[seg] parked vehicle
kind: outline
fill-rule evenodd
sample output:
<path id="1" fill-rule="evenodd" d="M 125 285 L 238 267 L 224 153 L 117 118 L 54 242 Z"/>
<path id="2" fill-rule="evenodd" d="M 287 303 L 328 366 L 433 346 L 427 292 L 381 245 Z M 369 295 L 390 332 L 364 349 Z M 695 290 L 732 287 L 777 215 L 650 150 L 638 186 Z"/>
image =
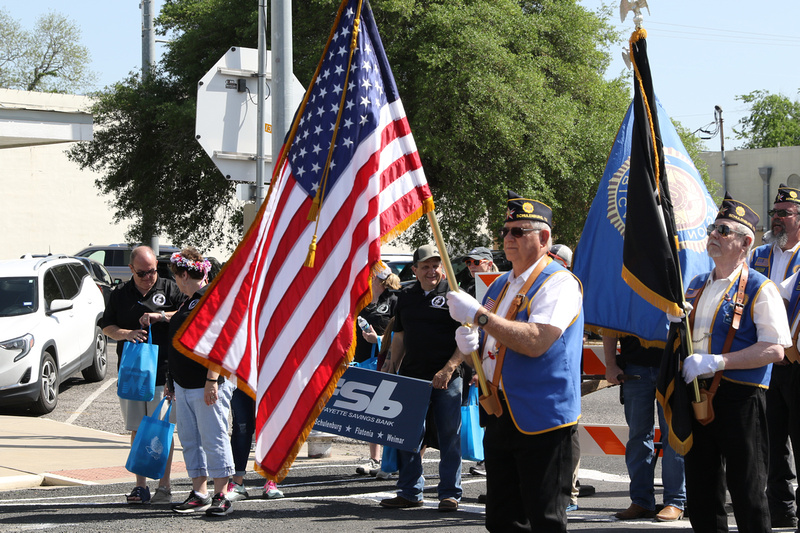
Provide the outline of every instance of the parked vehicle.
<path id="1" fill-rule="evenodd" d="M 107 340 L 98 324 L 105 308 L 102 293 L 80 260 L 61 255 L 51 255 L 42 257 L 25 256 L 18 260 L 0 261 L 0 405 L 29 404 L 34 412 L 41 414 L 50 412 L 57 406 L 60 382 L 81 371 L 86 381 L 101 381 L 105 377 L 107 369 Z"/>
<path id="2" fill-rule="evenodd" d="M 114 280 L 118 279 L 123 282 L 127 281 L 131 278 L 132 274 L 128 265 L 130 264 L 130 252 L 137 244 L 124 244 L 96 245 L 91 245 L 76 253 L 75 256 L 88 257 L 95 260 L 104 265 Z M 174 246 L 168 245 L 163 245 L 159 246 L 159 253 L 172 253 L 180 250 Z"/>
<path id="3" fill-rule="evenodd" d="M 86 268 L 88 272 L 103 295 L 104 304 L 108 305 L 111 293 L 118 283 L 115 283 L 107 269 L 101 264 L 93 259 L 86 257 L 73 256 L 74 258 L 80 261 Z"/>

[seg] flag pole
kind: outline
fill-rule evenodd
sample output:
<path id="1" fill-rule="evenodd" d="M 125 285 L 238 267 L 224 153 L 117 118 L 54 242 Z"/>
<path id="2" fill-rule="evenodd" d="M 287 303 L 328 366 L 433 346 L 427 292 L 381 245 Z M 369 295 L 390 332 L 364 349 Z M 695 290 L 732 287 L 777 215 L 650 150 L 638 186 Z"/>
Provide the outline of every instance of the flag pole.
<path id="1" fill-rule="evenodd" d="M 442 262 L 450 290 L 454 292 L 460 292 L 456 278 L 438 222 L 438 220 L 434 211 L 429 211 L 427 215 Z M 474 351 L 470 354 L 472 362 L 477 374 L 480 388 L 483 395 L 488 397 L 489 391 L 478 351 Z M 464 325 L 468 327 L 473 326 L 466 322 Z"/>
<path id="2" fill-rule="evenodd" d="M 629 41 L 628 55 L 626 57 L 626 63 L 629 59 L 634 64 L 635 70 L 639 71 L 633 60 L 633 54 L 632 45 L 634 36 L 641 30 L 643 31 L 643 16 L 641 12 L 641 7 L 646 7 L 650 11 L 645 0 L 636 0 L 630 1 L 622 0 L 620 6 L 621 21 L 624 22 L 628 12 L 633 11 L 634 15 L 633 19 L 635 27 L 634 33 Z M 687 350 L 688 355 L 692 355 L 693 346 L 688 314 L 684 312 L 684 319 L 688 343 Z M 694 404 L 701 404 L 701 399 L 697 377 L 693 381 Z M 672 233 L 673 240 L 672 245 L 677 257 L 678 243 L 674 224 L 670 229 Z M 679 260 L 677 265 L 678 276 L 682 287 L 683 285 L 682 273 Z M 686 302 L 685 295 L 682 295 L 682 303 L 684 308 Z"/>

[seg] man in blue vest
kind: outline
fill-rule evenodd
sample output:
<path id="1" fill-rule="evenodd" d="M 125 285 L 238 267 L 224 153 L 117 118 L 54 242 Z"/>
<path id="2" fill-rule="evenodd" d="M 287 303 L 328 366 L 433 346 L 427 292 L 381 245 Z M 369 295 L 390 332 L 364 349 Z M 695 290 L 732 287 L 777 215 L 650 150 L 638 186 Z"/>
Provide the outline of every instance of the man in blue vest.
<path id="1" fill-rule="evenodd" d="M 791 483 L 795 478 L 790 461 L 789 438 L 794 452 L 796 473 L 800 459 L 800 407 L 797 403 L 796 393 L 800 387 L 800 366 L 785 358 L 782 362 L 774 365 L 769 388 L 766 394 L 767 416 L 769 435 L 769 464 L 766 490 L 773 527 L 797 527 L 796 513 L 800 491 L 795 492 Z M 781 183 L 770 214 L 771 242 L 754 249 L 749 265 L 779 285 L 798 271 L 800 263 L 800 191 Z"/>
<path id="2" fill-rule="evenodd" d="M 583 334 L 582 291 L 579 281 L 565 268 L 550 258 L 552 211 L 544 204 L 508 190 L 507 214 L 501 233 L 506 255 L 512 264 L 512 271 L 501 276 L 490 286 L 481 304 L 464 292 L 448 292 L 450 315 L 459 322 L 476 324 L 480 331 L 463 326 L 456 331 L 456 340 L 462 353 L 480 352 L 485 378 L 490 382 L 491 396 L 499 401 L 488 408 L 484 441 L 487 484 L 486 527 L 491 532 L 533 531 L 540 532 L 562 532 L 566 530 L 574 461 L 572 440 L 580 414 L 580 368 Z"/>
<path id="3" fill-rule="evenodd" d="M 771 531 L 770 516 L 765 492 L 768 451 L 765 391 L 769 384 L 772 363 L 783 360 L 784 348 L 792 345 L 785 309 L 775 284 L 757 271 L 748 268 L 747 261 L 758 217 L 749 207 L 726 194 L 714 224 L 709 224 L 707 250 L 716 265 L 712 272 L 695 277 L 686 292 L 686 300 L 693 306 L 689 318 L 694 353 L 683 362 L 682 375 L 687 384 L 698 378 L 700 387 L 715 392 L 712 403 L 714 418 L 705 424 L 692 420 L 693 445 L 685 458 L 687 498 L 692 526 L 695 531 L 727 531 L 725 487 L 729 491 L 738 529 L 752 533 Z"/>

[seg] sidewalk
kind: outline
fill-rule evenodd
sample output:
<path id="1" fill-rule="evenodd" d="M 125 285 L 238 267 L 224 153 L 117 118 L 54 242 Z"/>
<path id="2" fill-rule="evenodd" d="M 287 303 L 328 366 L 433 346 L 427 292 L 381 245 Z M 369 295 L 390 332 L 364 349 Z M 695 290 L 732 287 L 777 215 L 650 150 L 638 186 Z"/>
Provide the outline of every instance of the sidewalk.
<path id="1" fill-rule="evenodd" d="M 0 490 L 11 490 L 44 486 L 82 485 L 123 483 L 132 481 L 132 474 L 124 468 L 130 448 L 130 437 L 76 426 L 43 418 L 33 417 L 0 415 Z M 175 454 L 172 469 L 172 477 L 176 479 L 188 477 L 182 459 L 182 451 L 176 432 L 175 437 Z M 309 457 L 306 443 L 298 455 L 298 459 Z M 353 455 L 344 455 L 340 458 L 345 461 L 353 461 Z M 332 453 L 337 454 L 335 445 Z"/>

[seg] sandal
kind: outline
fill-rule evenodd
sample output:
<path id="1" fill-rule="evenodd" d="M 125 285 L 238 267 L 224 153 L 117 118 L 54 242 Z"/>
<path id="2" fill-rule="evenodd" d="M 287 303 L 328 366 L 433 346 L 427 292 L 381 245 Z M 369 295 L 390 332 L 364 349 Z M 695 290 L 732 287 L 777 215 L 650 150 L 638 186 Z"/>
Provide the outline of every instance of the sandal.
<path id="1" fill-rule="evenodd" d="M 132 491 L 127 497 L 127 504 L 143 504 L 150 503 L 151 498 L 149 488 L 137 486 Z"/>

